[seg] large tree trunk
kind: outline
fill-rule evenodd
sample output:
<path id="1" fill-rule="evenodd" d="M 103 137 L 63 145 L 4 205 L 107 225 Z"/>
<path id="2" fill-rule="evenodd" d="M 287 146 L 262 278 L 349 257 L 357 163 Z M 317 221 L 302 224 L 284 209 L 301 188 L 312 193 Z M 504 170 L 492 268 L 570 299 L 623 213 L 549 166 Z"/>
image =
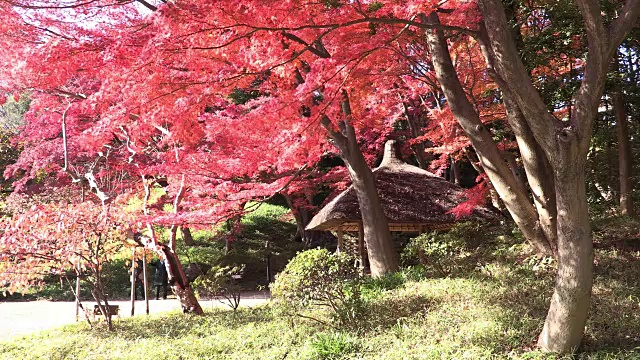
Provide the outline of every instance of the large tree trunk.
<path id="1" fill-rule="evenodd" d="M 338 148 L 347 168 L 358 199 L 361 214 L 364 233 L 364 239 L 366 244 L 370 263 L 371 275 L 377 277 L 399 270 L 398 256 L 391 238 L 388 222 L 382 208 L 375 184 L 372 172 L 368 166 L 357 142 L 355 131 L 352 121 L 352 114 L 347 91 L 342 89 L 341 109 L 344 119 L 338 123 L 337 130 L 327 115 L 322 115 L 319 120 Z M 296 83 L 301 85 L 304 81 L 300 71 L 296 70 Z"/>
<path id="2" fill-rule="evenodd" d="M 501 86 L 507 84 L 500 84 L 508 121 L 515 135 L 528 183 L 539 218 L 539 223 L 553 250 L 557 251 L 557 236 L 555 190 L 552 167 L 544 151 L 536 140 L 525 118 L 508 86 Z M 513 1 L 505 4 L 505 15 L 509 22 L 509 29 L 517 49 L 522 49 L 524 41 L 517 17 L 517 11 L 518 1 Z M 484 55 L 489 63 L 494 63 L 490 52 L 488 35 L 483 28 L 480 34 L 485 43 L 481 47 L 483 51 L 488 51 Z M 496 77 L 499 83 L 499 78 L 496 73 Z"/>
<path id="3" fill-rule="evenodd" d="M 334 140 L 347 167 L 355 191 L 357 195 L 364 229 L 364 237 L 367 248 L 372 277 L 378 277 L 399 270 L 398 257 L 392 241 L 387 219 L 384 214 L 375 184 L 373 174 L 366 162 L 357 142 L 354 129 L 351 122 L 351 112 L 348 95 L 343 89 L 342 110 L 346 120 L 339 124 L 340 131 L 335 130 L 329 118 L 324 115 L 321 119 L 322 124 Z"/>
<path id="4" fill-rule="evenodd" d="M 544 327 L 538 341 L 539 346 L 545 351 L 560 352 L 572 352 L 580 345 L 588 315 L 592 284 L 593 248 L 586 196 L 584 176 L 584 165 L 585 161 L 580 154 L 566 163 L 564 168 L 556 172 L 556 188 L 558 216 L 558 269 L 554 291 Z"/>
<path id="5" fill-rule="evenodd" d="M 398 270 L 398 261 L 396 251 L 393 245 L 390 233 L 387 219 L 383 212 L 379 197 L 375 186 L 373 174 L 366 162 L 362 153 L 358 152 L 352 155 L 347 163 L 347 167 L 355 190 L 358 198 L 363 223 L 365 244 L 368 250 L 368 254 L 372 276 L 376 277 Z"/>
<path id="6" fill-rule="evenodd" d="M 619 152 L 619 176 L 620 190 L 619 194 L 620 210 L 620 214 L 624 216 L 634 216 L 631 193 L 632 191 L 631 178 L 630 145 L 629 143 L 628 122 L 624 97 L 620 85 L 616 83 L 612 96 L 612 106 L 616 122 L 617 136 Z M 620 71 L 616 60 L 615 70 Z"/>

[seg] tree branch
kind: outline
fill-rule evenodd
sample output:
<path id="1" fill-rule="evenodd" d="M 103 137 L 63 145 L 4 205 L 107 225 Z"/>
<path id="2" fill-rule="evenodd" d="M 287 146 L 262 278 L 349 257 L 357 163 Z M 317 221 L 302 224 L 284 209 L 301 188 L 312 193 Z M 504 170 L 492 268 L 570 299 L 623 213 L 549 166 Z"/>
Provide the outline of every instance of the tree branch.
<path id="1" fill-rule="evenodd" d="M 346 149 L 347 143 L 347 138 L 340 132 L 334 130 L 333 125 L 331 121 L 328 116 L 323 114 L 320 119 L 320 123 L 326 130 L 329 134 L 332 139 L 336 142 L 336 146 L 342 151 L 342 149 Z"/>
<path id="2" fill-rule="evenodd" d="M 157 7 L 151 4 L 144 0 L 134 0 L 137 2 L 141 4 L 148 9 L 152 11 L 157 11 Z"/>
<path id="3" fill-rule="evenodd" d="M 511 35 L 511 30 L 507 22 L 504 8 L 500 0 L 479 0 L 479 5 L 484 18 L 484 29 L 486 29 L 486 37 L 482 34 L 478 37 L 479 41 L 493 56 L 490 65 L 504 82 L 500 85 L 509 87 L 513 95 L 528 123 L 537 141 L 542 147 L 551 151 L 556 148 L 556 130 L 566 125 L 550 114 L 542 98 L 531 81 L 528 73 L 517 51 L 514 40 Z"/>
<path id="4" fill-rule="evenodd" d="M 586 149 L 597 110 L 604 87 L 607 72 L 612 56 L 635 22 L 640 14 L 640 0 L 628 0 L 623 7 L 621 15 L 614 21 L 609 31 L 605 31 L 602 21 L 601 8 L 597 0 L 575 0 L 581 11 L 585 24 L 588 40 L 588 51 L 582 83 L 574 97 L 574 106 L 571 113 L 571 118 L 581 120 L 575 122 L 576 133 L 579 138 L 581 147 Z"/>
<path id="5" fill-rule="evenodd" d="M 347 141 L 357 146 L 357 141 L 355 131 L 352 120 L 352 113 L 348 93 L 345 89 L 342 89 L 341 94 L 342 95 L 341 102 L 341 108 L 343 113 L 345 117 L 344 122 L 344 129 L 345 130 L 341 129 L 347 140 Z"/>
<path id="6" fill-rule="evenodd" d="M 610 43 L 610 47 L 609 51 L 612 52 L 616 50 L 619 45 L 624 39 L 635 24 L 640 16 L 640 0 L 627 0 L 624 6 L 620 11 L 618 17 L 611 25 L 608 31 L 608 36 Z"/>
<path id="7" fill-rule="evenodd" d="M 67 138 L 66 123 L 66 119 L 67 113 L 70 108 L 72 104 L 70 101 L 68 105 L 62 114 L 62 131 L 63 143 L 64 165 L 63 170 L 69 173 L 68 166 L 68 153 Z M 72 179 L 75 180 L 75 179 L 72 175 Z"/>
<path id="8" fill-rule="evenodd" d="M 288 39 L 301 44 L 305 46 L 305 50 L 308 50 L 321 58 L 330 58 L 331 56 L 325 48 L 321 44 L 320 39 L 315 40 L 314 43 L 312 44 L 309 44 L 297 36 L 283 31 L 283 36 Z M 317 45 L 315 47 L 312 45 L 315 44 Z"/>
<path id="9" fill-rule="evenodd" d="M 606 35 L 603 23 L 599 1 L 595 0 L 576 0 L 576 4 L 579 8 L 583 18 L 588 39 L 588 44 L 589 54 L 595 51 L 597 52 L 601 51 L 603 52 L 607 50 L 606 41 Z"/>

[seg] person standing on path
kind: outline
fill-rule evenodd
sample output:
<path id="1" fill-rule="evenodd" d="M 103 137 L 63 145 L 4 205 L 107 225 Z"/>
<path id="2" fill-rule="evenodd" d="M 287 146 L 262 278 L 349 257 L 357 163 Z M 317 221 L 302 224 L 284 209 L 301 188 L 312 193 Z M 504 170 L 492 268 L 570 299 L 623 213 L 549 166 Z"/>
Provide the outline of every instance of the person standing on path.
<path id="1" fill-rule="evenodd" d="M 163 299 L 167 299 L 168 277 L 166 268 L 165 263 L 162 259 L 152 262 L 152 264 L 155 268 L 154 285 L 156 288 L 156 300 L 159 300 L 160 288 L 163 287 Z"/>

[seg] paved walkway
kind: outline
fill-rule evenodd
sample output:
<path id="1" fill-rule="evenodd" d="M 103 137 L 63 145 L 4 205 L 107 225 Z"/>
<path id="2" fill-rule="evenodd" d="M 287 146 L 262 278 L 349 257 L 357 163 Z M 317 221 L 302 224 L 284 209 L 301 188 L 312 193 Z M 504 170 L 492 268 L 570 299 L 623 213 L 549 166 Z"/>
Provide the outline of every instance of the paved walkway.
<path id="1" fill-rule="evenodd" d="M 75 322 L 75 302 L 28 301 L 30 302 L 0 302 L 0 340 L 5 340 L 14 336 L 27 334 L 42 330 L 48 329 Z M 158 313 L 180 309 L 180 305 L 177 299 L 169 299 L 165 300 L 149 300 L 149 307 L 150 313 Z M 254 306 L 266 303 L 269 295 L 262 293 L 249 293 L 242 296 L 240 306 Z M 113 305 L 119 305 L 121 318 L 129 317 L 131 310 L 131 301 L 109 301 Z M 216 307 L 226 307 L 226 305 L 215 299 L 201 299 L 200 303 L 204 310 Z M 135 316 L 141 316 L 145 315 L 145 301 L 136 301 L 135 306 Z M 82 304 L 92 309 L 94 302 L 87 301 Z M 80 321 L 85 319 L 80 311 Z"/>

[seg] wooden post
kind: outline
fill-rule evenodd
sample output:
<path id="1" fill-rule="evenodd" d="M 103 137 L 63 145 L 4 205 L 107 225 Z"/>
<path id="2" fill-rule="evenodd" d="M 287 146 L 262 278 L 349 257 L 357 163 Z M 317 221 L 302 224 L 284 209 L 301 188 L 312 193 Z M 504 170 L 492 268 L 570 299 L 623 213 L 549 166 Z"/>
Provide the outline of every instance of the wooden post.
<path id="1" fill-rule="evenodd" d="M 148 290 L 148 286 L 147 265 L 147 261 L 146 256 L 143 252 L 143 259 L 142 257 L 143 263 L 143 274 L 144 294 L 146 310 L 146 314 L 149 315 L 149 307 Z"/>
<path id="2" fill-rule="evenodd" d="M 337 230 L 337 235 L 338 243 L 336 251 L 336 253 L 340 253 L 343 252 L 343 233 L 342 226 L 339 226 Z"/>
<path id="3" fill-rule="evenodd" d="M 131 275 L 131 316 L 134 316 L 135 312 L 135 303 L 136 287 L 135 289 L 136 283 L 136 277 L 135 279 L 136 271 L 135 267 L 136 265 L 136 259 L 135 261 L 136 250 L 134 247 L 132 253 Z"/>
<path id="4" fill-rule="evenodd" d="M 365 262 L 367 258 L 367 255 L 365 250 L 364 241 L 364 231 L 363 224 L 361 221 L 358 225 L 358 255 L 360 258 L 360 266 L 363 270 L 365 267 Z"/>
<path id="5" fill-rule="evenodd" d="M 77 322 L 79 319 L 80 299 L 79 301 L 80 293 L 80 282 L 81 266 L 80 261 L 82 260 L 78 260 L 77 268 L 76 289 L 76 300 L 75 298 L 76 306 L 76 310 L 75 314 Z M 84 182 L 81 182 L 81 203 L 85 203 L 85 193 Z"/>
<path id="6" fill-rule="evenodd" d="M 75 303 L 76 307 L 75 312 L 76 321 L 80 320 L 79 319 L 80 299 L 79 301 L 80 293 L 80 278 L 81 268 L 79 263 L 78 262 L 76 276 L 77 274 L 76 281 L 76 290 L 75 288 L 76 296 Z"/>
<path id="7" fill-rule="evenodd" d="M 266 258 L 267 282 L 269 285 L 271 282 L 273 277 L 272 274 L 271 259 L 271 255 L 270 242 L 267 240 L 265 243 Z"/>

